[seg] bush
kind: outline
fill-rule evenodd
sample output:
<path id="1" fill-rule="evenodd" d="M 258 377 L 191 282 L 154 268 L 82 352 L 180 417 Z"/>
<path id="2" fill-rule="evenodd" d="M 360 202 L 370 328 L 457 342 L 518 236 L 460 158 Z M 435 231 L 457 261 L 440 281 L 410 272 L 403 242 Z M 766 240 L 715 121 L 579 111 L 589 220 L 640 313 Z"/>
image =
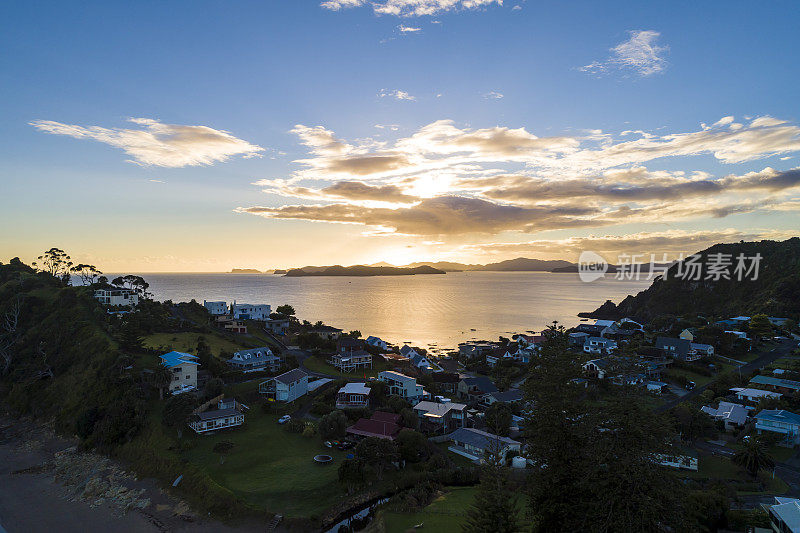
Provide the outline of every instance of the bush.
<path id="1" fill-rule="evenodd" d="M 285 424 L 286 430 L 291 433 L 302 433 L 305 429 L 306 424 L 302 420 L 292 419 Z"/>

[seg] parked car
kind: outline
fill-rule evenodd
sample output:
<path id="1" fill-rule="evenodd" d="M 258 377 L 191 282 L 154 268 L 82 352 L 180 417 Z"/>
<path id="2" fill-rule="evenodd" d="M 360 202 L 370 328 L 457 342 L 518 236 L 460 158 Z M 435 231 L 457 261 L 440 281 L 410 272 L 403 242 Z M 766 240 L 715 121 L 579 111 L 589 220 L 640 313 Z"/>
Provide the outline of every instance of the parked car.
<path id="1" fill-rule="evenodd" d="M 291 420 L 291 416 L 289 415 L 284 415 L 278 419 L 278 423 L 280 424 L 284 424 Z"/>

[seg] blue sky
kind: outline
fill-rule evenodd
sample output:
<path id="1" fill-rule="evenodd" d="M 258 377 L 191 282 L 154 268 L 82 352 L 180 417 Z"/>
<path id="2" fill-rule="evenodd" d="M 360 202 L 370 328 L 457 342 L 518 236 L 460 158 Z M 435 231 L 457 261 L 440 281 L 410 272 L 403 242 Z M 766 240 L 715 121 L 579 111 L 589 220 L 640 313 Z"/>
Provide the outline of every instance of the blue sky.
<path id="1" fill-rule="evenodd" d="M 254 2 L 81 2 L 16 2 L 0 6 L 0 73 L 0 181 L 3 185 L 0 243 L 3 259 L 17 255 L 29 260 L 54 244 L 107 270 L 203 271 L 245 267 L 266 268 L 307 264 L 431 260 L 489 261 L 522 255 L 574 259 L 580 249 L 688 252 L 720 240 L 789 236 L 798 226 L 797 152 L 798 18 L 796 2 L 708 2 L 536 2 L 480 0 L 474 9 L 459 0 L 380 0 L 377 5 L 321 6 L 319 1 L 277 0 Z M 617 161 L 597 151 L 642 137 L 625 130 L 642 130 L 651 144 Z M 674 150 L 664 145 L 678 134 L 692 134 L 691 147 Z M 150 146 L 127 135 L 161 125 Z M 396 158 L 399 166 L 364 170 L 376 158 Z M 178 131 L 186 125 L 184 143 L 160 144 Z M 419 4 L 436 13 L 402 17 Z M 596 192 L 595 188 L 625 189 L 625 195 Z M 100 137 L 88 135 L 93 126 L 107 129 Z M 635 178 L 614 173 L 638 168 Z M 394 7 L 402 16 L 375 12 Z"/>

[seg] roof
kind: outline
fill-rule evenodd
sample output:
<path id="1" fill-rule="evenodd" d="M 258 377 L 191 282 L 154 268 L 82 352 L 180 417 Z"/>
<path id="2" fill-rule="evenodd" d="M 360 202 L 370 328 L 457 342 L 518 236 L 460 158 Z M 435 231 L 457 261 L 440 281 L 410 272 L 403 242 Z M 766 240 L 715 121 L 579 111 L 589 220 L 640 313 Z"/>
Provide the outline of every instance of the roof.
<path id="1" fill-rule="evenodd" d="M 510 445 L 519 445 L 519 442 L 509 438 L 496 435 L 483 431 L 472 428 L 459 428 L 450 435 L 450 440 L 464 443 L 479 449 L 486 450 L 499 443 Z"/>
<path id="2" fill-rule="evenodd" d="M 412 408 L 416 411 L 418 410 L 424 412 L 424 416 L 439 417 L 446 415 L 449 411 L 454 410 L 460 411 L 466 408 L 465 404 L 450 402 L 442 403 L 426 401 L 421 401 Z"/>
<path id="3" fill-rule="evenodd" d="M 615 324 L 615 320 L 596 320 L 594 325 L 597 326 L 607 327 L 611 326 Z"/>
<path id="4" fill-rule="evenodd" d="M 494 383 L 487 377 L 483 376 L 479 376 L 475 377 L 466 377 L 461 380 L 469 386 L 478 388 L 481 392 L 490 393 L 497 392 L 498 390 Z"/>
<path id="5" fill-rule="evenodd" d="M 397 414 L 381 411 L 376 411 L 372 414 L 371 419 L 380 421 L 385 422 L 389 422 L 397 424 L 401 418 L 399 414 Z"/>
<path id="6" fill-rule="evenodd" d="M 612 344 L 610 343 L 616 344 L 615 340 L 602 337 L 596 337 L 592 336 L 587 338 L 587 342 L 596 342 L 606 344 Z"/>
<path id="7" fill-rule="evenodd" d="M 163 366 L 170 368 L 184 364 L 191 364 L 199 366 L 198 357 L 187 353 L 172 351 L 160 356 Z"/>
<path id="8" fill-rule="evenodd" d="M 748 410 L 742 405 L 729 402 L 720 402 L 718 408 L 715 409 L 712 407 L 705 406 L 700 409 L 711 416 L 740 425 L 744 424 L 746 422 L 748 415 Z"/>
<path id="9" fill-rule="evenodd" d="M 501 402 L 513 402 L 522 400 L 523 394 L 520 389 L 511 389 L 506 391 L 500 392 L 491 393 L 491 395 L 496 401 Z"/>
<path id="10" fill-rule="evenodd" d="M 288 384 L 298 381 L 309 376 L 306 372 L 298 368 L 299 369 L 294 369 L 272 378 L 283 383 Z"/>
<path id="11" fill-rule="evenodd" d="M 416 348 L 412 347 L 408 345 L 405 345 L 400 348 L 400 353 L 405 356 L 408 357 L 408 353 L 413 352 L 411 351 L 417 352 Z"/>
<path id="12" fill-rule="evenodd" d="M 780 497 L 775 497 L 776 504 L 775 504 L 770 507 L 770 511 L 780 518 L 780 520 L 786 524 L 790 531 L 800 531 L 800 500 L 792 498 Z"/>
<path id="13" fill-rule="evenodd" d="M 400 426 L 394 422 L 375 419 L 376 412 L 371 419 L 361 418 L 354 424 L 346 429 L 346 432 L 367 437 L 372 437 L 383 438 L 393 440 L 400 430 Z M 399 415 L 392 415 L 397 416 L 399 420 Z"/>
<path id="14" fill-rule="evenodd" d="M 656 347 L 663 349 L 668 348 L 673 348 L 675 353 L 682 356 L 686 356 L 691 346 L 691 342 L 686 339 L 662 337 L 658 337 L 656 341 Z"/>
<path id="15" fill-rule="evenodd" d="M 698 343 L 693 343 L 693 341 L 690 345 L 691 349 L 707 351 L 709 349 L 713 349 L 713 346 L 712 346 L 708 344 Z"/>
<path id="16" fill-rule="evenodd" d="M 242 415 L 238 410 L 230 408 L 226 409 L 222 409 L 203 412 L 196 415 L 201 419 L 199 420 L 211 420 L 233 416 Z"/>
<path id="17" fill-rule="evenodd" d="M 750 384 L 768 385 L 793 389 L 800 390 L 800 382 L 796 381 L 778 378 L 762 375 L 757 375 L 750 380 Z"/>
<path id="18" fill-rule="evenodd" d="M 460 376 L 456 373 L 444 372 L 435 372 L 431 374 L 432 378 L 435 383 L 457 383 L 461 380 Z"/>
<path id="19" fill-rule="evenodd" d="M 270 307 L 269 304 L 259 304 L 237 303 L 232 303 L 234 309 L 235 309 L 247 307 Z"/>
<path id="20" fill-rule="evenodd" d="M 355 394 L 362 394 L 369 395 L 371 389 L 363 383 L 357 382 L 351 382 L 346 384 L 341 388 L 339 389 L 338 393 Z"/>
<path id="21" fill-rule="evenodd" d="M 359 349 L 363 347 L 364 342 L 363 340 L 347 336 L 341 336 L 337 341 L 337 350 L 346 349 Z"/>
<path id="22" fill-rule="evenodd" d="M 754 416 L 756 419 L 773 421 L 786 423 L 790 423 L 796 425 L 800 425 L 800 415 L 784 410 L 763 410 Z"/>
<path id="23" fill-rule="evenodd" d="M 780 393 L 758 389 L 748 388 L 734 388 L 730 389 L 738 395 L 750 397 L 765 397 L 778 398 L 782 396 Z"/>
<path id="24" fill-rule="evenodd" d="M 383 371 L 379 373 L 378 377 L 384 377 L 398 381 L 405 382 L 412 381 L 416 381 L 414 377 L 407 376 L 401 373 L 393 371 Z"/>
<path id="25" fill-rule="evenodd" d="M 410 360 L 412 364 L 416 366 L 420 366 L 422 364 L 426 365 L 424 366 L 429 366 L 429 363 L 426 357 L 422 355 L 418 354 L 413 356 L 412 356 Z"/>
<path id="26" fill-rule="evenodd" d="M 343 329 L 333 327 L 328 325 L 321 325 L 319 326 L 315 326 L 311 328 L 311 331 L 336 332 L 341 332 L 342 330 Z"/>
<path id="27" fill-rule="evenodd" d="M 239 356 L 249 355 L 259 357 L 274 355 L 269 347 L 260 347 L 257 348 L 242 350 L 233 353 L 234 356 L 240 355 Z"/>

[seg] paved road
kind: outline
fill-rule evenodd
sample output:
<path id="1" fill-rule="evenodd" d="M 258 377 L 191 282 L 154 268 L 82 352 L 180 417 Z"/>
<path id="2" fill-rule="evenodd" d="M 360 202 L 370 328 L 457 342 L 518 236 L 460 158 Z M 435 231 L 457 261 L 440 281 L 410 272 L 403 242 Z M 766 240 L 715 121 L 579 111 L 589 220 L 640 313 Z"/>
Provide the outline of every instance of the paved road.
<path id="1" fill-rule="evenodd" d="M 749 363 L 739 366 L 738 371 L 742 374 L 747 374 L 765 366 L 778 359 L 792 352 L 797 346 L 797 339 L 791 338 L 781 342 L 778 346 Z M 696 397 L 708 388 L 713 381 L 697 387 L 681 397 L 672 400 L 656 408 L 656 412 L 660 413 L 670 410 L 682 402 Z"/>

